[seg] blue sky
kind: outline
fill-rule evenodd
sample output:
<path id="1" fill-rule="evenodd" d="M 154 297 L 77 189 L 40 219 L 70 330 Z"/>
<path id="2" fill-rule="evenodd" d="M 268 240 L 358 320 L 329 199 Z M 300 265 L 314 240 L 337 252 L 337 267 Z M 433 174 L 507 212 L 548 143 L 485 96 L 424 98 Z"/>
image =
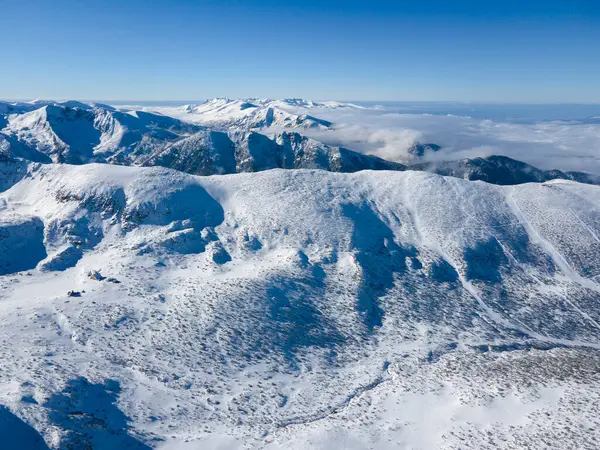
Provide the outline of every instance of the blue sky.
<path id="1" fill-rule="evenodd" d="M 600 0 L 498 1 L 317 1 L 309 0 L 290 2 L 267 0 L 243 1 L 143 0 L 130 1 L 0 0 L 0 27 L 3 43 L 0 55 L 0 98 L 32 98 L 126 100 L 196 100 L 217 96 L 304 97 L 314 99 L 413 101 L 573 102 L 600 103 Z"/>

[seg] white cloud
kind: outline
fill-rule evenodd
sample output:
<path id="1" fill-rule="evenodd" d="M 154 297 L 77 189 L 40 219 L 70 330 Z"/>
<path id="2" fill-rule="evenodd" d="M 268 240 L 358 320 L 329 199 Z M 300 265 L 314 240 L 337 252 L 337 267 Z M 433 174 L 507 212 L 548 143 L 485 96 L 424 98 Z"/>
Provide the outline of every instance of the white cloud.
<path id="1" fill-rule="evenodd" d="M 515 123 L 453 115 L 407 114 L 392 113 L 381 109 L 347 109 L 341 110 L 311 109 L 310 114 L 335 122 L 335 130 L 308 130 L 303 133 L 330 144 L 342 145 L 354 150 L 375 155 L 399 162 L 409 162 L 408 148 L 416 142 L 431 142 L 443 146 L 442 150 L 436 154 L 430 153 L 424 157 L 428 160 L 458 159 L 498 154 L 524 161 L 543 169 L 578 170 L 600 174 L 600 121 L 544 122 Z"/>
<path id="2" fill-rule="evenodd" d="M 426 154 L 424 159 L 430 161 L 449 160 L 499 154 L 523 161 L 543 169 L 576 170 L 600 174 L 600 118 L 589 116 L 595 110 L 595 105 L 587 105 L 577 113 L 579 118 L 588 115 L 588 119 L 575 121 L 548 121 L 548 117 L 559 117 L 570 112 L 572 118 L 574 105 L 567 105 L 563 108 L 559 105 L 492 105 L 428 103 L 404 107 L 377 106 L 362 108 L 349 107 L 331 108 L 304 108 L 278 103 L 278 107 L 297 114 L 308 114 L 333 122 L 334 130 L 302 130 L 303 134 L 331 145 L 340 145 L 356 151 L 376 155 L 386 159 L 404 163 L 411 162 L 412 158 L 407 150 L 416 142 L 439 144 L 443 147 L 439 152 Z M 177 108 L 150 108 L 185 119 Z M 446 110 L 470 115 L 444 114 Z M 494 117 L 493 121 L 481 117 Z M 282 130 L 270 129 L 266 133 Z M 536 116 L 544 120 L 534 121 Z"/>

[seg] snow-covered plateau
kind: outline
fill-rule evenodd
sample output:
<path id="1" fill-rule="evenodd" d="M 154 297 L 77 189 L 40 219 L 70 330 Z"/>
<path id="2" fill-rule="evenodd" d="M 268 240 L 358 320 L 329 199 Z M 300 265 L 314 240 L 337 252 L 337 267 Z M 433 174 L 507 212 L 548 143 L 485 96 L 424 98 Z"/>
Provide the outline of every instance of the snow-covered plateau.
<path id="1" fill-rule="evenodd" d="M 349 175 L 318 170 L 273 170 L 255 173 L 200 177 L 164 168 L 30 163 L 18 159 L 1 163 L 0 226 L 0 424 L 2 448 L 151 448 L 174 449 L 237 448 L 449 448 L 596 448 L 600 435 L 600 239 L 600 187 L 559 180 L 502 187 L 416 171 L 363 171 Z"/>
<path id="2" fill-rule="evenodd" d="M 335 120 L 365 109 L 351 104 L 300 100 L 216 99 L 197 105 L 143 109 L 72 102 L 0 103 L 0 450 L 97 449 L 203 450 L 208 449 L 597 449 L 600 438 L 600 182 L 598 173 L 541 169 L 503 155 L 472 155 L 445 161 L 453 145 L 428 139 L 408 142 L 407 160 L 390 161 L 333 143 L 341 129 Z"/>

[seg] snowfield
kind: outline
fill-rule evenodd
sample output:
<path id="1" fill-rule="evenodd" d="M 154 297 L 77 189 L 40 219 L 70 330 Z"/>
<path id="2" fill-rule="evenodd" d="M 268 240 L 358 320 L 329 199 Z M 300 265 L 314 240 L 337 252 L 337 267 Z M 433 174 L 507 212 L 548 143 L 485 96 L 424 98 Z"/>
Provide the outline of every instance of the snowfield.
<path id="1" fill-rule="evenodd" d="M 18 160 L 0 162 L 0 412 L 0 448 L 186 449 L 227 448 L 342 448 L 471 449 L 526 448 L 596 449 L 600 437 L 600 187 L 561 180 L 504 187 L 415 171 L 361 171 L 353 174 L 301 169 L 200 177 L 160 167 L 132 167 L 97 164 L 38 164 Z"/>

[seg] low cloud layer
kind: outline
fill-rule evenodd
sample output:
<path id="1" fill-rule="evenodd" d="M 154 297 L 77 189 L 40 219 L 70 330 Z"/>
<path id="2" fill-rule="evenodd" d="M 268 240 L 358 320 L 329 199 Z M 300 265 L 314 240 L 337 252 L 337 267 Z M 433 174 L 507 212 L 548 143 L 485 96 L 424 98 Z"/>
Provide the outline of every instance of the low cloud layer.
<path id="1" fill-rule="evenodd" d="M 416 142 L 439 144 L 444 148 L 438 152 L 425 154 L 424 159 L 429 161 L 468 158 L 498 154 L 524 161 L 543 169 L 577 170 L 600 174 L 600 122 L 597 118 L 575 121 L 547 121 L 541 122 L 529 121 L 525 123 L 473 118 L 465 116 L 433 114 L 401 114 L 381 109 L 348 109 L 332 110 L 321 109 L 308 111 L 314 115 L 335 123 L 335 130 L 307 130 L 305 134 L 332 145 L 342 145 L 348 148 L 399 162 L 411 162 L 411 156 L 407 150 Z"/>
<path id="2" fill-rule="evenodd" d="M 600 174 L 600 105 L 490 105 L 435 103 L 426 103 L 361 107 L 317 108 L 302 108 L 280 103 L 276 105 L 294 114 L 307 114 L 333 122 L 334 130 L 302 130 L 303 134 L 331 145 L 340 145 L 359 152 L 376 155 L 389 160 L 405 163 L 415 162 L 415 157 L 408 152 L 409 148 L 416 143 L 433 143 L 442 146 L 441 151 L 426 153 L 420 161 L 438 161 L 489 156 L 493 154 L 502 155 L 526 162 L 542 169 L 574 170 Z M 187 120 L 185 113 L 180 108 L 146 107 L 160 112 Z M 265 132 L 283 131 L 274 128 Z"/>

